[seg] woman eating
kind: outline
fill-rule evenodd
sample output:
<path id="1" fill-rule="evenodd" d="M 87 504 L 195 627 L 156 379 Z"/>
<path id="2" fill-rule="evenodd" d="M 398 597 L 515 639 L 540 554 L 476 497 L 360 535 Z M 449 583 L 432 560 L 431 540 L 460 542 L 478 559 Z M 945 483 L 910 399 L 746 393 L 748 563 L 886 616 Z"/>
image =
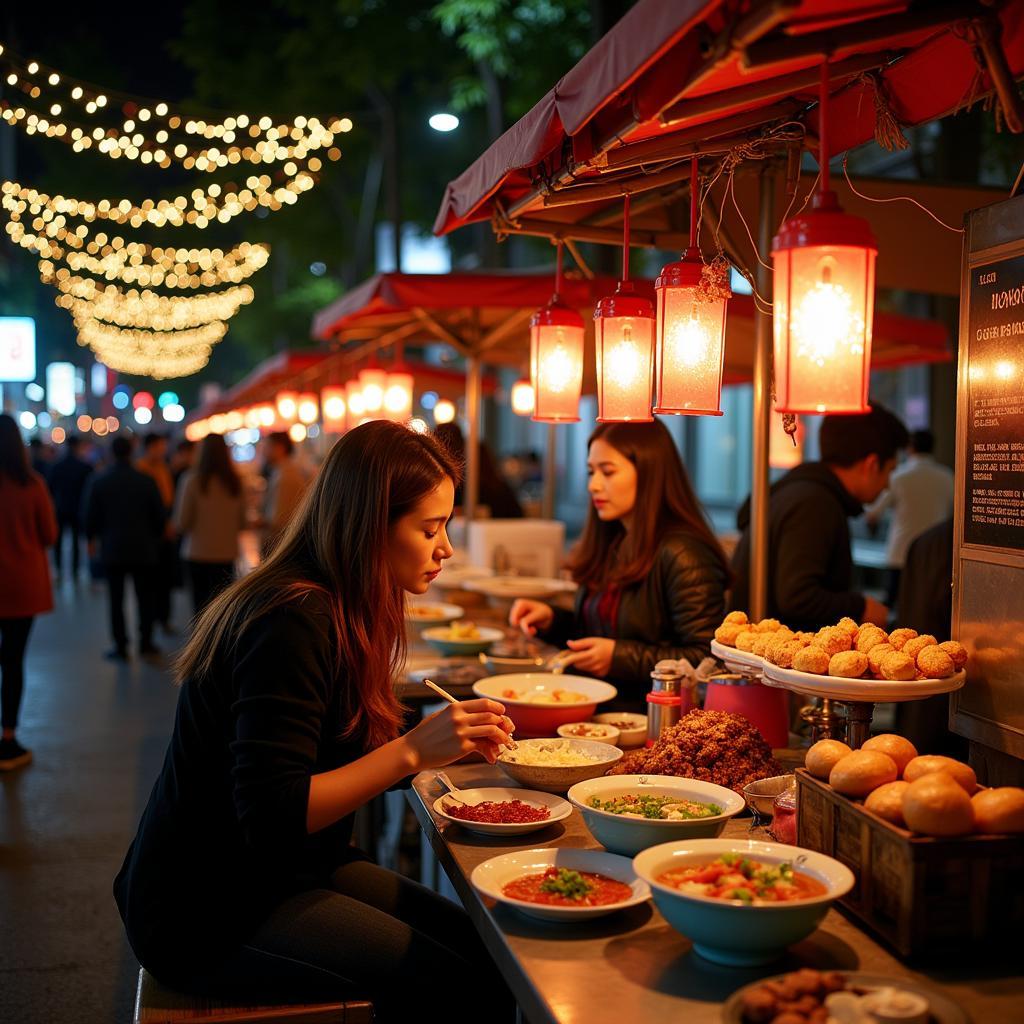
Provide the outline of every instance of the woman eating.
<path id="1" fill-rule="evenodd" d="M 371 999 L 380 1021 L 412 1020 L 438 978 L 460 977 L 460 998 L 445 1006 L 451 1020 L 473 1020 L 504 989 L 462 908 L 394 873 L 378 867 L 350 844 L 354 811 L 413 772 L 448 764 L 475 750 L 493 763 L 512 730 L 501 704 L 483 698 L 450 705 L 401 736 L 392 682 L 404 661 L 404 594 L 423 594 L 452 553 L 446 531 L 460 470 L 440 444 L 394 423 L 372 422 L 352 430 L 337 443 L 268 561 L 212 599 L 176 665 L 181 688 L 173 731 L 164 764 L 113 890 L 132 946 L 141 963 L 162 983 L 184 991 L 255 998 L 260 993 L 301 1000 L 319 996 Z"/>
<path id="2" fill-rule="evenodd" d="M 724 597 L 730 578 L 727 559 L 704 517 L 672 438 L 662 423 L 601 424 L 589 438 L 587 462 L 591 503 L 582 537 L 570 558 L 569 568 L 579 588 L 572 614 L 535 600 L 516 600 L 510 612 L 510 623 L 531 636 L 539 634 L 554 644 L 566 643 L 571 652 L 562 663 L 582 674 L 606 678 L 618 686 L 623 703 L 637 703 L 650 687 L 650 673 L 660 659 L 686 659 L 695 665 L 709 653 L 712 635 L 724 616 Z"/>

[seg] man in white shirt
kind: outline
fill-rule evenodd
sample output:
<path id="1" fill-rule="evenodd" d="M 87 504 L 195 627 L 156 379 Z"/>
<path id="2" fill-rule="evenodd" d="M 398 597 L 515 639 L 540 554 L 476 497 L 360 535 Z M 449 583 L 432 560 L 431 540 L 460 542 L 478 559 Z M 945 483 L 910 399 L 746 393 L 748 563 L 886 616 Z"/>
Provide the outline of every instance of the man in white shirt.
<path id="1" fill-rule="evenodd" d="M 912 431 L 907 459 L 892 472 L 888 489 L 867 509 L 866 518 L 869 526 L 875 527 L 887 510 L 892 512 L 887 544 L 886 560 L 890 570 L 890 608 L 894 603 L 899 585 L 899 578 L 911 543 L 924 532 L 953 515 L 954 475 L 951 469 L 937 462 L 933 457 L 934 437 L 930 430 Z"/>

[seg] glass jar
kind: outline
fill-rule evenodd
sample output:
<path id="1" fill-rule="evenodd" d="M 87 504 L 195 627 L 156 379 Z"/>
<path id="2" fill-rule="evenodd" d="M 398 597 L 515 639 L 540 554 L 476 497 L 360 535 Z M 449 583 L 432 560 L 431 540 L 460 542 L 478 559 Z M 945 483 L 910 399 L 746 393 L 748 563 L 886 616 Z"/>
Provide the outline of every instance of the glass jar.
<path id="1" fill-rule="evenodd" d="M 797 845 L 797 791 L 795 782 L 776 797 L 773 803 L 773 818 L 770 833 L 773 839 L 777 842 L 790 845 Z"/>

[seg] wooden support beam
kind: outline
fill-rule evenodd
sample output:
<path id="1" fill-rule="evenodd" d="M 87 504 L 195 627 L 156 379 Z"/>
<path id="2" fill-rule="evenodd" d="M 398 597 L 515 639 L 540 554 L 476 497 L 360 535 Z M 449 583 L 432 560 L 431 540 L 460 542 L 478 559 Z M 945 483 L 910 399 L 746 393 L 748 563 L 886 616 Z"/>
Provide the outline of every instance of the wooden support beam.
<path id="1" fill-rule="evenodd" d="M 533 309 L 521 309 L 516 311 L 485 334 L 475 346 L 473 350 L 474 354 L 479 354 L 492 348 L 527 323 L 534 313 Z"/>
<path id="2" fill-rule="evenodd" d="M 449 344 L 463 355 L 469 354 L 471 347 L 466 341 L 455 334 L 446 326 L 436 319 L 422 307 L 413 307 L 411 311 L 418 321 L 440 340 Z"/>

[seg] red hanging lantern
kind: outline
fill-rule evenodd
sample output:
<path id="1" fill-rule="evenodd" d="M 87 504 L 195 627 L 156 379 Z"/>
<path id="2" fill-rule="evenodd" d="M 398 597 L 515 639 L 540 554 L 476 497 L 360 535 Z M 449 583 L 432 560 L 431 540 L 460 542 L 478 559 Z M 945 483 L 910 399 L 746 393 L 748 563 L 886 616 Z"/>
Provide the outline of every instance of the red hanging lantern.
<path id="1" fill-rule="evenodd" d="M 623 273 L 614 295 L 602 298 L 595 309 L 596 351 L 599 422 L 649 422 L 653 420 L 651 401 L 655 316 L 653 304 L 635 293 L 635 287 L 629 279 L 629 198 L 627 194 L 624 208 Z"/>
<path id="2" fill-rule="evenodd" d="M 396 422 L 404 423 L 411 417 L 412 413 L 414 380 L 412 374 L 401 371 L 387 373 L 383 405 L 385 414 L 387 418 Z"/>
<path id="3" fill-rule="evenodd" d="M 309 426 L 317 421 L 319 414 L 318 396 L 314 393 L 300 393 L 297 402 L 297 418 L 304 425 Z"/>
<path id="4" fill-rule="evenodd" d="M 362 370 L 359 374 L 359 382 L 362 389 L 363 402 L 366 416 L 372 419 L 382 418 L 384 407 L 384 399 L 387 386 L 387 372 L 382 369 L 372 367 Z"/>
<path id="5" fill-rule="evenodd" d="M 297 405 L 299 396 L 297 392 L 285 390 L 277 393 L 275 400 L 275 404 L 278 417 L 283 421 L 288 422 L 293 422 L 297 416 Z"/>
<path id="6" fill-rule="evenodd" d="M 323 419 L 323 428 L 326 433 L 339 434 L 344 433 L 347 408 L 345 386 L 327 386 L 321 389 L 320 400 Z"/>
<path id="7" fill-rule="evenodd" d="M 351 379 L 345 385 L 349 428 L 359 425 L 367 419 L 366 409 L 362 385 L 359 379 Z"/>
<path id="8" fill-rule="evenodd" d="M 690 243 L 681 260 L 664 266 L 656 282 L 657 326 L 655 388 L 656 397 L 654 411 L 659 414 L 722 416 L 721 394 L 725 341 L 726 308 L 731 292 L 724 281 L 716 284 L 711 281 L 697 243 L 698 188 L 698 162 L 695 156 L 691 161 Z"/>
<path id="9" fill-rule="evenodd" d="M 825 413 L 859 414 L 871 411 L 868 403 L 877 244 L 867 220 L 843 213 L 829 185 L 827 126 L 829 76 L 826 63 L 822 65 L 819 111 L 820 161 L 820 189 L 812 201 L 812 209 L 787 221 L 773 240 L 774 284 L 774 350 L 777 412 L 816 414 Z"/>
<path id="10" fill-rule="evenodd" d="M 579 313 L 562 302 L 560 295 L 562 284 L 562 245 L 560 241 L 557 246 L 555 292 L 547 306 L 535 313 L 531 319 L 530 352 L 530 382 L 533 388 L 532 421 L 552 423 L 578 422 L 583 370 L 584 328 L 583 320 Z"/>

